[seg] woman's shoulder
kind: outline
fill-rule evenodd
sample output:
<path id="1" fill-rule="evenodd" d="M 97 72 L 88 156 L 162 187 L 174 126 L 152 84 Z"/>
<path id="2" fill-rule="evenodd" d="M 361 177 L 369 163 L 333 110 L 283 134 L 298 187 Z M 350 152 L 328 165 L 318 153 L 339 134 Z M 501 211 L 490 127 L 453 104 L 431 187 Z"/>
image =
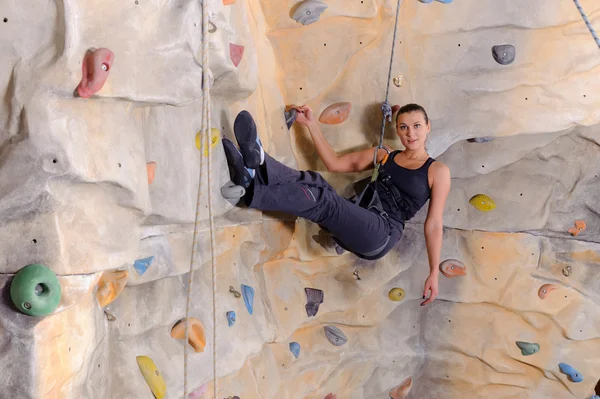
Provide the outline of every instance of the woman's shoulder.
<path id="1" fill-rule="evenodd" d="M 450 172 L 450 168 L 445 164 L 437 160 L 433 159 L 433 161 L 430 166 L 430 171 L 431 171 L 434 178 L 435 179 L 447 180 L 449 181 L 451 176 Z"/>

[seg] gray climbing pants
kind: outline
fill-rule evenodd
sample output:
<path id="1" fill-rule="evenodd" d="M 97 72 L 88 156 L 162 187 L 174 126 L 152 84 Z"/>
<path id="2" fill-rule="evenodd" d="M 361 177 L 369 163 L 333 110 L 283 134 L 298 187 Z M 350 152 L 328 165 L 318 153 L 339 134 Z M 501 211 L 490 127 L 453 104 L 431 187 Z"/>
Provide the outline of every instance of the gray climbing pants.
<path id="1" fill-rule="evenodd" d="M 312 171 L 298 171 L 282 164 L 265 153 L 265 161 L 256 172 L 252 185 L 245 200 L 248 207 L 264 211 L 278 211 L 307 219 L 319 225 L 330 233 L 341 247 L 364 259 L 372 260 L 379 259 L 388 253 L 402 236 L 403 228 L 401 224 L 373 209 L 367 210 L 340 196 L 333 188 L 319 173 Z"/>

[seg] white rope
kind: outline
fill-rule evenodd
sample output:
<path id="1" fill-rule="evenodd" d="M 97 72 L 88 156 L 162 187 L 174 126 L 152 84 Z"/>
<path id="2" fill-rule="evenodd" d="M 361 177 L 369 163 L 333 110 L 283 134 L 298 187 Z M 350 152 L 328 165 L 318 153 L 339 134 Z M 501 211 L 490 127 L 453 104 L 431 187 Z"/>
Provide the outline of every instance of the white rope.
<path id="1" fill-rule="evenodd" d="M 587 17 L 586 13 L 584 11 L 579 2 L 579 0 L 574 0 L 574 2 L 580 13 L 589 30 L 597 44 L 600 49 L 600 39 L 596 33 L 591 23 Z"/>
<path id="2" fill-rule="evenodd" d="M 212 150 L 210 134 L 211 110 L 208 69 L 209 69 L 208 47 L 208 1 L 203 1 L 202 10 L 202 85 L 203 89 L 202 98 L 201 137 L 199 183 L 198 190 L 190 267 L 188 277 L 188 288 L 186 304 L 184 355 L 184 389 L 183 398 L 187 399 L 188 393 L 188 364 L 189 320 L 193 279 L 197 256 L 196 251 L 198 244 L 198 234 L 200 219 L 201 198 L 204 186 L 203 182 L 207 182 L 208 204 L 208 210 L 210 226 L 211 259 L 212 263 L 213 303 L 213 363 L 214 395 L 217 399 L 218 391 L 217 368 L 217 350 L 216 331 L 217 327 L 216 294 L 217 289 L 216 278 L 216 270 L 214 224 L 214 219 L 212 213 L 211 177 L 212 173 Z M 204 149 L 208 149 L 208 166 L 207 176 L 203 176 L 204 164 L 205 164 Z"/>

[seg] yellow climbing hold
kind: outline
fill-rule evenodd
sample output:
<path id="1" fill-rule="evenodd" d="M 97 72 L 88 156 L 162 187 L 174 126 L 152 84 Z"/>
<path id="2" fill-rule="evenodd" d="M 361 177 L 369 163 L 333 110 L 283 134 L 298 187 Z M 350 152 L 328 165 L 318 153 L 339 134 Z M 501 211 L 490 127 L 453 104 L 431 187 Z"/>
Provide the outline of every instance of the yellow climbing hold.
<path id="1" fill-rule="evenodd" d="M 143 376 L 150 388 L 152 392 L 156 399 L 163 399 L 166 394 L 166 384 L 163 378 L 155 364 L 152 359 L 146 356 L 137 356 L 136 359 L 139 368 Z"/>
<path id="2" fill-rule="evenodd" d="M 396 287 L 391 289 L 388 294 L 389 299 L 393 301 L 402 301 L 405 297 L 405 291 L 401 288 Z"/>
<path id="3" fill-rule="evenodd" d="M 487 212 L 492 210 L 496 208 L 494 200 L 490 197 L 484 194 L 475 194 L 469 201 L 470 204 L 477 209 L 483 212 Z"/>
<path id="4" fill-rule="evenodd" d="M 219 130 L 215 128 L 211 128 L 210 132 L 210 136 L 211 148 L 214 148 L 218 143 L 221 135 Z M 202 136 L 200 130 L 196 135 L 195 140 L 196 146 L 198 150 L 201 150 L 202 146 Z M 205 148 L 203 152 L 203 156 L 208 156 L 208 148 Z"/>

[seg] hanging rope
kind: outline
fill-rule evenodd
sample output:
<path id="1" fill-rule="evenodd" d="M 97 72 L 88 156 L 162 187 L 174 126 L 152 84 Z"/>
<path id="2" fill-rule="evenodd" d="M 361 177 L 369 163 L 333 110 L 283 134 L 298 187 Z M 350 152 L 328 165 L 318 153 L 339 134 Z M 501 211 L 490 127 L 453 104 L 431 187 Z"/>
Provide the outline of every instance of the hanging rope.
<path id="1" fill-rule="evenodd" d="M 211 108 L 209 87 L 208 28 L 208 1 L 204 0 L 202 10 L 202 86 L 203 90 L 202 95 L 201 139 L 199 180 L 192 248 L 192 252 L 188 277 L 188 288 L 186 304 L 184 355 L 184 387 L 183 398 L 187 399 L 188 393 L 188 363 L 189 319 L 193 278 L 197 256 L 196 251 L 198 244 L 198 229 L 200 221 L 201 196 L 206 182 L 208 197 L 208 210 L 210 226 L 210 236 L 212 268 L 213 300 L 213 362 L 214 398 L 218 397 L 216 328 L 217 324 L 216 305 L 216 293 L 217 289 L 216 278 L 216 270 L 214 226 L 212 211 L 211 177 L 212 173 L 212 154 L 210 133 L 211 115 Z M 208 150 L 208 168 L 206 176 L 202 175 L 205 168 L 204 148 Z"/>
<path id="2" fill-rule="evenodd" d="M 383 141 L 384 137 L 386 120 L 390 122 L 392 121 L 392 110 L 388 102 L 393 62 L 395 53 L 395 47 L 397 34 L 397 30 L 401 0 L 397 0 L 397 4 L 395 21 L 393 37 L 391 53 L 389 66 L 387 82 L 385 99 L 382 105 L 383 117 L 378 147 L 375 148 L 373 161 L 374 167 L 374 171 L 371 180 L 372 182 L 376 180 L 379 172 L 380 164 L 377 163 L 377 156 L 379 149 L 383 149 Z"/>
<path id="3" fill-rule="evenodd" d="M 599 48 L 600 48 L 600 39 L 596 33 L 593 27 L 586 14 L 581 6 L 579 2 L 579 0 L 574 0 L 574 2 L 578 9 L 580 13 L 590 32 L 595 40 Z"/>

